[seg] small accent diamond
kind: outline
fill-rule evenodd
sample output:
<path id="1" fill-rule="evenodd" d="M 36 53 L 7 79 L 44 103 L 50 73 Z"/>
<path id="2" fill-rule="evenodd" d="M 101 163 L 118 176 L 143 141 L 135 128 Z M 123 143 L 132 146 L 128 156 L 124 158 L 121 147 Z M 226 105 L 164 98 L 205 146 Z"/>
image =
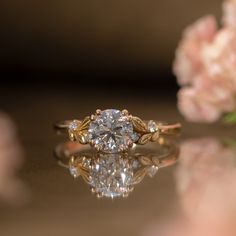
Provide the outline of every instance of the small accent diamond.
<path id="1" fill-rule="evenodd" d="M 78 121 L 77 120 L 73 120 L 69 125 L 69 130 L 74 131 L 76 131 L 78 128 Z"/>
<path id="2" fill-rule="evenodd" d="M 148 130 L 152 133 L 153 133 L 157 131 L 157 127 L 156 123 L 152 120 L 151 119 L 148 123 Z"/>
<path id="3" fill-rule="evenodd" d="M 138 141 L 139 137 L 139 136 L 135 131 L 131 136 L 133 142 L 134 142 Z"/>
<path id="4" fill-rule="evenodd" d="M 76 178 L 80 175 L 77 167 L 73 165 L 70 165 L 69 168 L 70 174 L 75 178 Z"/>
<path id="5" fill-rule="evenodd" d="M 150 166 L 148 169 L 148 172 L 146 173 L 150 176 L 148 177 L 154 177 L 158 170 L 158 167 L 153 165 L 154 166 Z"/>

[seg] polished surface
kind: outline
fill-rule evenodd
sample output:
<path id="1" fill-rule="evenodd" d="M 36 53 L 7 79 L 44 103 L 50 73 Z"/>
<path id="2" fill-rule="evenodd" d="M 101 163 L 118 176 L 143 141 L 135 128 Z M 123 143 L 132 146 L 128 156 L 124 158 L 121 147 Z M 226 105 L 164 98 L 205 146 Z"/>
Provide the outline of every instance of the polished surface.
<path id="1" fill-rule="evenodd" d="M 198 159 L 201 153 L 209 153 L 208 158 L 200 158 L 198 162 L 201 167 L 201 177 L 214 166 L 222 171 L 220 173 L 235 171 L 235 151 L 233 147 L 233 141 L 235 130 L 231 127 L 226 127 L 220 124 L 208 125 L 186 124 L 176 110 L 174 100 L 143 94 L 133 94 L 114 92 L 111 100 L 105 93 L 96 94 L 93 90 L 93 96 L 89 98 L 86 93 L 80 93 L 75 90 L 65 91 L 56 89 L 19 91 L 14 89 L 10 92 L 1 91 L 1 108 L 10 115 L 18 126 L 26 157 L 24 164 L 19 173 L 20 178 L 24 181 L 29 196 L 15 206 L 1 198 L 0 217 L 0 235 L 6 236 L 19 235 L 81 235 L 85 236 L 96 235 L 111 235 L 115 236 L 122 235 L 150 235 L 149 232 L 156 229 L 163 222 L 183 212 L 188 212 L 189 205 L 196 205 L 187 198 L 193 194 L 198 197 L 201 192 L 190 191 L 190 195 L 186 195 L 183 189 L 195 182 L 191 182 L 192 178 L 187 170 L 194 174 L 200 185 L 206 184 L 197 178 L 199 171 L 194 158 Z M 87 185 L 80 179 L 73 179 L 69 173 L 58 165 L 53 155 L 53 150 L 56 144 L 62 141 L 64 137 L 56 137 L 52 128 L 54 122 L 69 118 L 85 117 L 92 110 L 96 110 L 97 108 L 104 109 L 108 108 L 127 109 L 131 112 L 146 119 L 154 118 L 171 122 L 183 121 L 183 132 L 181 140 L 184 150 L 184 159 L 176 165 L 159 170 L 154 178 L 146 178 L 138 185 L 128 198 L 120 199 L 98 199 L 90 193 Z M 5 99 L 13 93 L 15 99 Z M 198 150 L 193 156 L 193 151 L 196 146 Z M 221 176 L 214 172 L 219 181 Z M 225 151 L 225 146 L 231 151 Z M 228 178 L 218 182 L 223 183 Z M 209 186 L 215 186 L 213 181 Z M 188 185 L 184 180 L 188 179 Z M 222 165 L 226 161 L 227 165 Z"/>

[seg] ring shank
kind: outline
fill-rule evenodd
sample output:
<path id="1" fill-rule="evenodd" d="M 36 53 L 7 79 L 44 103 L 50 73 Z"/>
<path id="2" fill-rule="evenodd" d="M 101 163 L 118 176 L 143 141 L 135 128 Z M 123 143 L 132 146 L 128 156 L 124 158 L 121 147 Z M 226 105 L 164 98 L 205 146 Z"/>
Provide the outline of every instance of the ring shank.
<path id="1" fill-rule="evenodd" d="M 160 134 L 167 135 L 175 135 L 179 133 L 180 133 L 181 127 L 182 127 L 180 123 L 168 124 L 158 121 L 154 121 L 156 124 Z M 68 129 L 70 124 L 73 120 L 64 120 L 66 121 L 58 122 L 58 123 L 54 125 L 54 127 L 58 132 L 63 133 L 67 132 Z M 144 120 L 144 121 L 147 125 L 149 121 L 148 120 Z M 78 122 L 83 122 L 79 120 L 78 120 Z"/>

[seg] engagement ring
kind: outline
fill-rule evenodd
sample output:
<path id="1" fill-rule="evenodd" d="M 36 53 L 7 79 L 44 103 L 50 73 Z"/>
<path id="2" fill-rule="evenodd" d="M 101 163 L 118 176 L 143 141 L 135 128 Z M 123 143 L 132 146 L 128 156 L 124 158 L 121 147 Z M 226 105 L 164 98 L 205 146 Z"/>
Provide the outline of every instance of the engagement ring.
<path id="1" fill-rule="evenodd" d="M 166 124 L 162 122 L 151 120 L 145 121 L 136 116 L 132 116 L 126 109 L 122 111 L 114 109 L 109 109 L 101 111 L 97 109 L 96 113 L 86 117 L 84 120 L 67 120 L 59 123 L 55 125 L 56 129 L 60 131 L 66 131 L 68 134 L 71 141 L 78 141 L 82 144 L 89 144 L 97 150 L 102 152 L 109 153 L 116 153 L 126 151 L 131 148 L 136 144 L 144 145 L 149 142 L 154 142 L 162 135 L 171 135 L 180 133 L 181 123 L 171 124 Z"/>

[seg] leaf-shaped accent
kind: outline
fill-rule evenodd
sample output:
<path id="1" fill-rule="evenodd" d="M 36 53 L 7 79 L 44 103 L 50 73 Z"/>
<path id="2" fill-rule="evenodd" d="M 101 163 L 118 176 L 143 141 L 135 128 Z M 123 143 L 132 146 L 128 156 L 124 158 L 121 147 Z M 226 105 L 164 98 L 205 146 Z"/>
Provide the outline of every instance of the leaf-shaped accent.
<path id="1" fill-rule="evenodd" d="M 152 134 L 152 136 L 151 141 L 154 142 L 158 140 L 159 136 L 159 132 L 158 131 Z"/>
<path id="2" fill-rule="evenodd" d="M 86 144 L 88 142 L 86 137 L 87 135 L 87 130 L 86 130 L 79 132 L 77 136 L 77 138 L 81 144 Z"/>
<path id="3" fill-rule="evenodd" d="M 74 131 L 70 131 L 69 129 L 68 133 L 69 135 L 69 139 L 72 141 L 76 141 L 75 131 L 74 133 Z"/>
<path id="4" fill-rule="evenodd" d="M 80 125 L 79 128 L 80 131 L 87 130 L 89 126 L 90 122 L 90 118 L 91 117 L 87 116 Z"/>
<path id="5" fill-rule="evenodd" d="M 146 133 L 148 132 L 147 127 L 147 126 L 144 121 L 143 122 L 140 118 L 136 117 L 132 117 L 132 118 L 131 120 L 135 131 L 139 133 Z"/>
<path id="6" fill-rule="evenodd" d="M 81 166 L 79 170 L 80 174 L 86 183 L 90 183 L 90 179 L 89 170 L 86 168 Z"/>
<path id="7" fill-rule="evenodd" d="M 151 160 L 148 156 L 139 156 L 138 159 L 140 162 L 142 164 L 146 166 L 149 166 L 153 164 Z"/>
<path id="8" fill-rule="evenodd" d="M 146 170 L 147 169 L 143 168 L 139 170 L 134 174 L 133 183 L 133 184 L 137 184 L 141 182 L 145 176 L 146 174 Z"/>
<path id="9" fill-rule="evenodd" d="M 161 162 L 159 158 L 153 157 L 152 160 L 153 164 L 158 167 L 160 167 L 158 166 L 162 163 Z"/>
<path id="10" fill-rule="evenodd" d="M 152 137 L 152 133 L 150 133 L 142 135 L 138 141 L 139 144 L 143 145 L 147 143 L 149 140 L 150 142 L 150 140 Z"/>

